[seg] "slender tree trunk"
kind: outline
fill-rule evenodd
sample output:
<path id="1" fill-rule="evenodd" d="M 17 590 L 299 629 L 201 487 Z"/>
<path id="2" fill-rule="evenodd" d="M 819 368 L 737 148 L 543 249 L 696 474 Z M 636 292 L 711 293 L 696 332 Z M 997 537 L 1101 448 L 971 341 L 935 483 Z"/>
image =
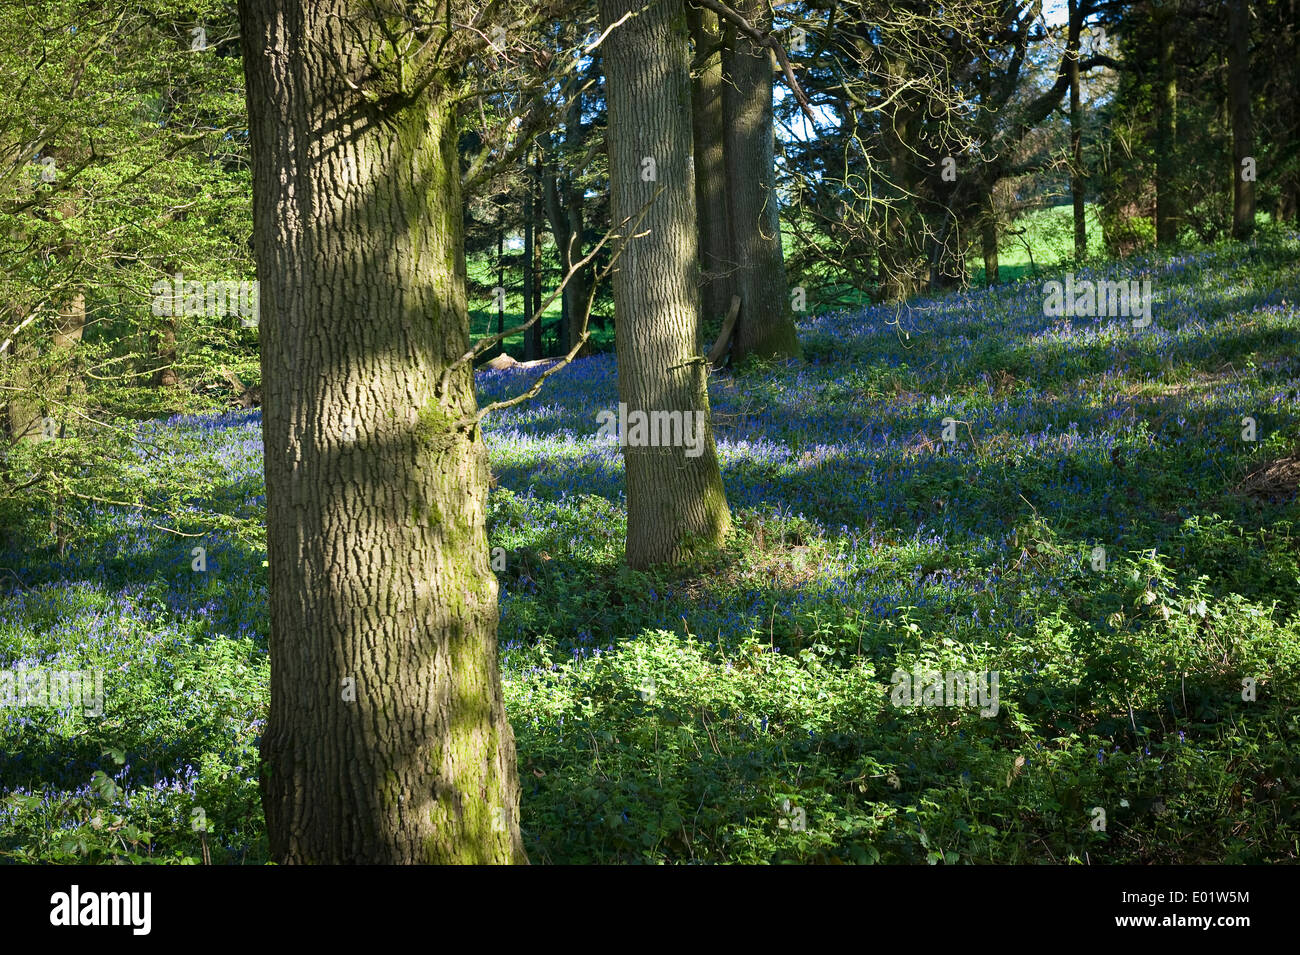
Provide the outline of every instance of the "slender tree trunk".
<path id="1" fill-rule="evenodd" d="M 556 246 L 561 278 L 569 273 L 571 265 L 569 253 L 570 243 L 569 222 L 561 201 L 559 177 L 553 157 L 543 168 L 542 181 L 545 211 Z M 569 327 L 570 323 L 568 285 L 561 296 L 562 314 L 558 340 L 561 344 L 569 340 Z"/>
<path id="2" fill-rule="evenodd" d="M 566 353 L 577 343 L 586 325 L 586 309 L 589 290 L 586 280 L 586 268 L 574 270 L 574 263 L 582 258 L 581 238 L 584 227 L 581 193 L 572 184 L 573 171 L 560 172 L 558 160 L 554 158 L 544 166 L 543 181 L 546 213 L 556 245 L 562 280 L 566 275 L 568 279 L 561 294 L 562 316 L 557 342 L 560 351 Z M 574 117 L 571 111 L 568 122 L 574 122 Z"/>
<path id="3" fill-rule="evenodd" d="M 1174 182 L 1176 165 L 1177 119 L 1177 80 L 1174 63 L 1176 24 L 1176 2 L 1173 9 L 1166 9 L 1159 21 L 1159 39 L 1158 126 L 1156 168 L 1156 232 L 1158 245 L 1172 244 L 1177 240 L 1179 215 Z"/>
<path id="4" fill-rule="evenodd" d="M 1230 0 L 1228 7 L 1229 26 L 1228 79 L 1232 126 L 1234 166 L 1233 175 L 1233 236 L 1238 239 L 1248 239 L 1254 231 L 1255 203 L 1255 185 L 1252 172 L 1248 179 L 1243 164 L 1254 155 L 1253 128 L 1251 109 L 1250 63 L 1250 14 L 1246 0 Z"/>
<path id="5" fill-rule="evenodd" d="M 598 0 L 603 30 L 630 12 L 640 12 L 612 31 L 605 45 L 609 125 L 608 142 L 613 222 L 635 218 L 614 278 L 619 396 L 628 411 L 703 414 L 701 454 L 687 457 L 685 447 L 625 447 L 628 507 L 627 560 L 634 569 L 686 558 L 693 543 L 708 545 L 722 542 L 730 528 L 730 517 L 720 475 L 710 422 L 705 363 L 700 353 L 694 196 L 691 169 L 691 100 L 687 34 L 682 0 L 624 0 Z"/>
<path id="6" fill-rule="evenodd" d="M 564 292 L 565 305 L 568 317 L 563 348 L 565 352 L 577 345 L 589 322 L 590 274 L 588 264 L 574 271 Z M 569 270 L 584 254 L 583 237 L 585 229 L 584 199 L 581 188 L 572 185 L 572 172 L 565 188 L 565 209 L 569 222 L 568 234 L 572 246 L 565 252 Z"/>
<path id="7" fill-rule="evenodd" d="M 1067 65 L 1070 93 L 1071 188 L 1073 211 L 1074 239 L 1074 254 L 1076 260 L 1083 260 L 1087 253 L 1087 234 L 1085 201 L 1086 181 L 1083 163 L 1082 138 L 1083 115 L 1081 101 L 1081 82 L 1079 61 L 1080 37 L 1082 26 L 1078 0 L 1068 0 L 1069 27 L 1068 32 L 1068 56 Z"/>
<path id="8" fill-rule="evenodd" d="M 538 280 L 534 255 L 536 206 L 534 200 L 534 184 L 531 161 L 525 159 L 524 236 L 523 265 L 523 320 L 527 321 L 535 314 L 533 306 L 535 286 Z M 523 352 L 525 361 L 535 360 L 541 357 L 533 327 L 526 328 L 523 334 Z"/>
<path id="9" fill-rule="evenodd" d="M 1294 147 L 1300 148 L 1300 0 L 1290 0 L 1288 19 L 1289 26 L 1287 32 L 1290 42 L 1291 76 L 1289 106 L 1291 141 Z M 1293 168 L 1281 183 L 1279 221 L 1290 219 L 1296 227 L 1300 229 L 1300 169 Z"/>
<path id="10" fill-rule="evenodd" d="M 584 191 L 579 182 L 580 168 L 567 168 L 562 181 L 562 198 L 568 221 L 567 233 L 572 247 L 566 246 L 565 259 L 568 263 L 565 274 L 584 254 L 585 213 L 584 208 L 585 198 Z M 588 324 L 588 302 L 590 295 L 590 264 L 577 270 L 572 276 L 563 293 L 568 320 L 561 348 L 566 352 L 577 344 Z M 579 93 L 569 105 L 566 117 L 565 141 L 568 157 L 576 156 L 583 143 L 585 134 L 582 123 L 583 97 Z"/>
<path id="11" fill-rule="evenodd" d="M 485 523 L 488 474 L 481 430 L 461 422 L 477 408 L 470 363 L 459 361 L 469 343 L 453 78 L 435 72 L 443 66 L 409 60 L 398 63 L 361 0 L 239 0 L 252 152 L 255 252 L 260 277 L 270 623 L 271 704 L 262 744 L 262 792 L 271 853 L 279 863 L 502 863 L 527 861 L 518 828 L 519 783 L 497 666 L 497 583 L 489 567 Z M 433 80 L 405 104 L 365 95 L 395 86 L 397 70 Z"/>
<path id="12" fill-rule="evenodd" d="M 541 227 L 544 216 L 542 208 L 541 186 L 542 174 L 541 155 L 539 149 L 534 159 L 531 182 L 531 200 L 532 205 L 531 220 L 534 224 L 533 261 L 532 269 L 533 279 L 533 302 L 529 310 L 529 316 L 538 315 L 538 320 L 527 330 L 532 342 L 533 357 L 539 359 L 546 355 L 543 336 L 544 328 L 540 314 L 543 300 L 544 270 L 542 247 L 542 231 Z"/>
<path id="13" fill-rule="evenodd" d="M 985 283 L 988 288 L 999 284 L 999 263 L 997 211 L 992 189 L 989 189 L 982 205 L 980 220 L 980 229 L 982 253 L 985 272 Z"/>
<path id="14" fill-rule="evenodd" d="M 793 318 L 785 269 L 775 181 L 774 131 L 772 106 L 773 68 L 771 51 L 730 29 L 723 59 L 724 152 L 727 177 L 727 204 L 731 254 L 735 264 L 733 290 L 742 300 L 732 351 L 733 363 L 751 355 L 762 357 L 786 357 L 801 354 Z M 751 24 L 767 26 L 767 0 L 738 0 L 735 6 Z"/>
<path id="15" fill-rule="evenodd" d="M 505 292 L 504 235 L 504 211 L 499 212 L 497 239 L 497 288 L 502 290 L 497 300 L 497 336 L 503 336 L 505 329 Z M 498 355 L 505 353 L 504 337 L 502 337 L 494 352 Z"/>
<path id="16" fill-rule="evenodd" d="M 714 49 L 697 67 L 692 86 L 692 114 L 696 211 L 701 274 L 701 308 L 704 319 L 719 319 L 728 311 L 731 295 L 731 273 L 734 268 L 727 208 L 727 175 L 724 146 L 723 79 L 721 49 Z M 697 58 L 721 42 L 717 13 L 689 5 L 687 11 Z"/>

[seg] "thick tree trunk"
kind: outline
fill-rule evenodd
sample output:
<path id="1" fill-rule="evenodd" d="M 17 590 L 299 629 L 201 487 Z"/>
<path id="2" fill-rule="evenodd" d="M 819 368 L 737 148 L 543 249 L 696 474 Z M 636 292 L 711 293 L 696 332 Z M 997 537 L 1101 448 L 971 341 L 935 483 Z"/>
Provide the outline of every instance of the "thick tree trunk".
<path id="1" fill-rule="evenodd" d="M 239 0 L 252 151 L 255 248 L 261 291 L 270 622 L 271 705 L 262 745 L 263 802 L 272 856 L 279 863 L 505 863 L 526 861 L 517 823 L 519 792 L 511 728 L 506 718 L 497 664 L 497 583 L 489 567 L 485 525 L 488 473 L 481 431 L 461 423 L 476 407 L 470 363 L 458 361 L 469 345 L 456 131 L 450 79 L 437 77 L 404 105 L 364 95 L 393 86 L 397 69 L 415 71 L 420 64 L 395 64 L 382 32 L 359 0 Z"/>
<path id="2" fill-rule="evenodd" d="M 731 289 L 743 299 L 732 350 L 733 363 L 751 355 L 762 357 L 787 357 L 800 354 L 800 346 L 794 324 L 784 263 L 775 176 L 773 109 L 773 64 L 770 51 L 731 29 L 723 56 L 723 99 L 727 204 L 731 255 L 736 265 Z M 738 0 L 735 7 L 752 24 L 766 26 L 768 0 Z"/>
<path id="3" fill-rule="evenodd" d="M 1081 103 L 1081 82 L 1079 62 L 1080 34 L 1082 26 L 1078 0 L 1069 0 L 1068 7 L 1069 24 L 1068 33 L 1067 67 L 1070 90 L 1071 191 L 1072 197 L 1074 234 L 1074 252 L 1076 260 L 1083 260 L 1087 253 L 1087 240 L 1085 198 L 1085 174 L 1083 165 L 1082 138 L 1083 113 Z"/>
<path id="4" fill-rule="evenodd" d="M 696 210 L 701 276 L 701 312 L 705 319 L 718 319 L 726 313 L 730 302 L 733 263 L 727 205 L 727 176 L 724 147 L 723 80 L 721 49 L 714 49 L 722 41 L 716 13 L 689 5 L 687 10 L 697 59 L 706 51 L 713 50 L 697 67 L 692 85 L 692 114 Z"/>
<path id="5" fill-rule="evenodd" d="M 918 109 L 910 103 L 902 87 L 907 83 L 908 67 L 898 58 L 886 53 L 887 88 L 898 91 L 891 110 L 882 117 L 881 136 L 885 153 L 888 158 L 889 174 L 881 192 L 887 200 L 879 230 L 882 237 L 878 253 L 878 281 L 881 300 L 888 302 L 903 301 L 923 289 L 925 258 L 921 244 L 926 230 L 917 227 L 918 216 L 911 197 L 918 193 L 920 182 L 913 160 L 921 145 L 917 140 L 920 126 Z"/>
<path id="6" fill-rule="evenodd" d="M 700 353 L 694 196 L 691 171 L 690 78 L 683 0 L 632 0 L 599 0 L 603 30 L 630 12 L 641 11 L 615 29 L 605 44 L 609 118 L 608 148 L 613 222 L 635 218 L 614 278 L 619 397 L 629 412 L 682 412 L 683 425 L 698 412 L 703 422 L 699 455 L 687 456 L 683 446 L 625 448 L 628 506 L 627 561 L 634 569 L 681 560 L 694 542 L 708 546 L 723 541 L 731 526 L 720 474 L 710 421 L 705 362 Z"/>
<path id="7" fill-rule="evenodd" d="M 1250 14 L 1246 0 L 1230 0 L 1228 6 L 1229 28 L 1228 63 L 1228 77 L 1233 139 L 1233 237 L 1240 239 L 1249 238 L 1254 231 L 1255 203 L 1255 187 L 1253 173 L 1249 179 L 1243 176 L 1243 162 L 1254 155 L 1250 78 Z"/>
<path id="8" fill-rule="evenodd" d="M 1156 232 L 1158 245 L 1172 244 L 1177 240 L 1179 215 L 1174 180 L 1176 167 L 1177 107 L 1177 79 L 1174 69 L 1174 61 L 1176 24 L 1174 15 L 1176 10 L 1166 9 L 1159 22 L 1160 36 L 1159 42 L 1158 125 L 1156 165 Z"/>

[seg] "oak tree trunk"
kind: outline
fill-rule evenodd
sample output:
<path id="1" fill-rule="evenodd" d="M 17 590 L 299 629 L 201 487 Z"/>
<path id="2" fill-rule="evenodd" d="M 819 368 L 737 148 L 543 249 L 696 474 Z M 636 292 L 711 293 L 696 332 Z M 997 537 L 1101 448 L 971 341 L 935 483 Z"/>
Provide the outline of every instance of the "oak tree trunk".
<path id="1" fill-rule="evenodd" d="M 239 0 L 252 152 L 255 250 L 260 282 L 270 620 L 271 704 L 261 749 L 263 803 L 272 856 L 279 863 L 505 863 L 526 861 L 517 821 L 520 791 L 497 665 L 497 583 L 489 567 L 485 523 L 488 476 L 482 432 L 461 422 L 477 407 L 470 364 L 458 360 L 470 345 L 453 90 L 442 64 L 423 63 L 433 81 L 403 101 L 395 72 L 422 64 L 398 64 L 361 0 Z"/>

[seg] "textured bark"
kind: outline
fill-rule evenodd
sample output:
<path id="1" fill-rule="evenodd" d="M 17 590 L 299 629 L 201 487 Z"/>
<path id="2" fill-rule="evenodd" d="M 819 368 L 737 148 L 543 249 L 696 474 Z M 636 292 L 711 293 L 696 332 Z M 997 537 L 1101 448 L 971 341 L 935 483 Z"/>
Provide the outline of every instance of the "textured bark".
<path id="1" fill-rule="evenodd" d="M 497 583 L 489 567 L 485 523 L 488 477 L 482 433 L 458 423 L 476 408 L 471 368 L 457 360 L 469 343 L 455 117 L 442 74 L 407 102 L 394 95 L 392 52 L 359 0 L 239 0 L 252 149 L 255 249 L 260 285 L 271 634 L 271 706 L 261 750 L 263 802 L 272 856 L 279 863 L 505 863 L 526 861 L 517 823 L 519 792 L 512 734 L 505 715 L 497 663 Z"/>
<path id="2" fill-rule="evenodd" d="M 1250 64 L 1250 13 L 1245 0 L 1230 0 L 1228 7 L 1229 29 L 1228 63 L 1228 79 L 1233 139 L 1233 236 L 1239 239 L 1249 238 L 1254 230 L 1255 206 L 1255 183 L 1242 178 L 1242 160 L 1254 155 L 1254 136 L 1251 109 Z"/>
<path id="3" fill-rule="evenodd" d="M 783 256 L 775 178 L 773 103 L 773 62 L 769 50 L 731 29 L 723 55 L 723 99 L 728 218 L 735 271 L 731 289 L 743 299 L 732 352 L 733 363 L 751 355 L 762 357 L 787 357 L 801 354 L 792 314 Z M 750 23 L 764 27 L 769 21 L 767 0 L 739 0 L 735 6 Z"/>
<path id="4" fill-rule="evenodd" d="M 599 0 L 603 30 L 631 11 L 642 11 L 615 29 L 605 44 L 609 125 L 608 142 L 613 222 L 637 216 L 614 277 L 619 396 L 629 411 L 703 411 L 705 424 L 704 450 L 699 457 L 686 457 L 684 447 L 625 447 L 628 505 L 627 560 L 634 569 L 681 560 L 695 543 L 709 545 L 723 541 L 731 526 L 720 474 L 709 416 L 705 361 L 700 353 L 693 182 L 691 172 L 690 86 L 686 23 L 682 0 L 653 0 L 642 10 L 642 0 Z M 646 158 L 655 160 L 655 180 L 643 180 Z"/>
<path id="5" fill-rule="evenodd" d="M 716 319 L 726 313 L 730 303 L 733 259 L 728 218 L 724 132 L 722 54 L 717 47 L 721 40 L 717 14 L 691 5 L 687 9 L 697 59 L 711 50 L 698 66 L 692 83 L 692 114 L 697 232 L 701 273 L 701 308 L 704 319 Z"/>
<path id="6" fill-rule="evenodd" d="M 1176 138 L 1177 78 L 1174 70 L 1175 34 L 1174 10 L 1167 6 L 1160 17 L 1159 78 L 1157 89 L 1158 122 L 1156 168 L 1156 223 L 1157 243 L 1162 246 L 1175 242 L 1177 238 L 1179 213 L 1173 181 L 1176 167 Z"/>
<path id="7" fill-rule="evenodd" d="M 1082 150 L 1082 127 L 1081 84 L 1079 60 L 1081 21 L 1078 0 L 1069 0 L 1068 9 L 1070 24 L 1068 32 L 1067 73 L 1070 86 L 1070 126 L 1071 160 L 1070 180 L 1072 197 L 1075 259 L 1082 260 L 1087 256 L 1087 240 L 1085 199 L 1085 185 Z"/>

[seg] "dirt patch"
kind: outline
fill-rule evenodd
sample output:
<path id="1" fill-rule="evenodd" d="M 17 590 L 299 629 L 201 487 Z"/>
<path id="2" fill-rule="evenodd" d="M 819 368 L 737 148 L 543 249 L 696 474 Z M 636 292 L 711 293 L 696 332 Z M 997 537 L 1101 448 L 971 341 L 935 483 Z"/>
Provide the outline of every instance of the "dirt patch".
<path id="1" fill-rule="evenodd" d="M 1254 498 L 1272 503 L 1280 503 L 1294 499 L 1300 484 L 1300 449 L 1296 449 L 1286 456 L 1267 463 L 1251 471 L 1236 487 L 1237 492 Z"/>

